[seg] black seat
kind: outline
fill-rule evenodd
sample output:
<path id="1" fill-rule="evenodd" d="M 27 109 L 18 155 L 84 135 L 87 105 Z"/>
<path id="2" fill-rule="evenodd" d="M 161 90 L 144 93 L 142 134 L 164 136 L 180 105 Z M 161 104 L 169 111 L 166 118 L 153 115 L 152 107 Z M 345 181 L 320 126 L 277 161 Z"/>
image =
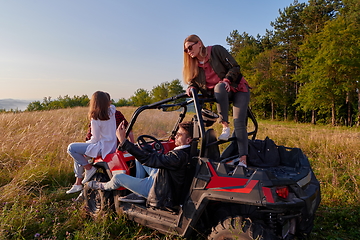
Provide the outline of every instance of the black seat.
<path id="1" fill-rule="evenodd" d="M 190 187 L 192 183 L 195 174 L 196 168 L 196 164 L 198 160 L 198 155 L 199 152 L 197 148 L 198 144 L 198 138 L 194 138 L 191 144 L 190 157 L 189 161 L 186 167 L 186 176 L 183 188 L 181 194 L 180 205 L 184 205 L 183 204 L 186 198 L 189 194 Z"/>
<path id="2" fill-rule="evenodd" d="M 220 158 L 220 152 L 216 135 L 216 134 L 213 128 L 209 129 L 205 132 L 205 140 L 204 138 L 206 149 L 205 147 L 204 157 L 211 159 L 213 161 L 218 161 Z"/>

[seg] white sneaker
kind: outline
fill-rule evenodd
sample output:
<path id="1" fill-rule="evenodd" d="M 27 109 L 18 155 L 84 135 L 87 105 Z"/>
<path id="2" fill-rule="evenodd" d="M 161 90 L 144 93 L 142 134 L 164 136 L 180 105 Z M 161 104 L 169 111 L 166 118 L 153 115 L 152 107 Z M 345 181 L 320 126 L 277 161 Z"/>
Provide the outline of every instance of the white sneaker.
<path id="1" fill-rule="evenodd" d="M 81 191 L 83 190 L 83 186 L 81 185 L 73 185 L 71 189 L 67 191 L 66 190 L 66 194 L 69 194 Z"/>
<path id="2" fill-rule="evenodd" d="M 246 164 L 243 162 L 239 161 L 238 166 L 241 166 L 247 168 L 247 164 Z"/>
<path id="3" fill-rule="evenodd" d="M 123 202 L 136 203 L 145 203 L 146 200 L 147 199 L 134 193 L 132 193 L 128 195 L 123 197 L 119 197 L 119 201 Z"/>
<path id="4" fill-rule="evenodd" d="M 82 179 L 82 184 L 83 184 L 89 181 L 94 174 L 95 174 L 97 170 L 98 169 L 92 166 L 93 167 L 89 170 L 85 170 L 85 176 L 83 180 Z"/>
<path id="5" fill-rule="evenodd" d="M 230 127 L 224 127 L 222 130 L 222 132 L 220 136 L 217 138 L 220 140 L 227 141 L 229 139 L 230 135 Z"/>
<path id="6" fill-rule="evenodd" d="M 245 162 L 244 162 L 239 159 L 241 158 L 238 158 L 231 160 L 225 163 L 228 165 L 234 166 L 238 165 L 236 166 L 241 166 L 247 168 L 246 160 Z"/>

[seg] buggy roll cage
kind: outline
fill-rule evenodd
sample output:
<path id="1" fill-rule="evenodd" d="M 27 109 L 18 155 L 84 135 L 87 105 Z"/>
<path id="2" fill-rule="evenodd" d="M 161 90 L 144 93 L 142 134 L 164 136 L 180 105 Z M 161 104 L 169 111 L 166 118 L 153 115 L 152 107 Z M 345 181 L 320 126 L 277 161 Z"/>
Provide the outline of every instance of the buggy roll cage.
<path id="1" fill-rule="evenodd" d="M 200 138 L 200 157 L 204 157 L 204 151 L 207 146 L 204 140 L 205 132 L 205 126 L 204 121 L 202 117 L 201 110 L 204 103 L 208 102 L 212 103 L 217 101 L 213 98 L 206 98 L 201 95 L 197 93 L 195 89 L 191 89 L 193 98 L 189 98 L 187 94 L 183 93 L 148 105 L 141 106 L 135 110 L 128 125 L 126 129 L 126 136 L 127 138 L 134 125 L 140 113 L 145 110 L 152 109 L 161 109 L 165 111 L 170 108 L 177 107 L 183 108 L 182 112 L 180 113 L 179 118 L 175 124 L 170 137 L 168 138 L 170 139 L 174 137 L 178 129 L 179 125 L 183 120 L 187 112 L 188 107 L 187 106 L 193 103 L 195 108 L 195 114 L 193 120 L 194 122 L 194 137 Z M 256 135 L 258 130 L 258 124 L 254 115 L 249 106 L 247 112 L 247 118 L 251 120 L 254 126 L 254 131 L 248 132 L 248 136 L 252 136 L 252 140 L 256 139 Z M 176 103 L 177 100 L 183 99 L 184 97 L 184 101 Z M 228 141 L 231 141 L 235 139 L 235 137 L 231 137 Z M 170 102 L 176 102 L 171 104 L 165 104 Z M 216 144 L 219 142 L 227 142 L 225 141 L 217 141 Z M 211 143 L 207 145 L 211 145 L 215 143 Z M 195 126 L 198 126 L 197 129 Z"/>

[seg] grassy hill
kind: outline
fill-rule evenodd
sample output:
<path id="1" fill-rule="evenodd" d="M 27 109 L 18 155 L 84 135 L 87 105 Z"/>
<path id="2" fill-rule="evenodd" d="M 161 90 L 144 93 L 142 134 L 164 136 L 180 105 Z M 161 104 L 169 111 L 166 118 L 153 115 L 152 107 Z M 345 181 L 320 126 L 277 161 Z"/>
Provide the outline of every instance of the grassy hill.
<path id="1" fill-rule="evenodd" d="M 23 111 L 27 108 L 28 104 L 32 101 L 28 100 L 10 99 L 0 99 L 0 110 L 4 110 L 8 111 L 12 109 L 13 110 L 18 110 Z"/>
<path id="2" fill-rule="evenodd" d="M 175 239 L 171 236 L 166 236 L 127 220 L 123 217 L 110 213 L 95 219 L 89 217 L 83 203 L 74 201 L 75 195 L 68 195 L 64 193 L 74 182 L 73 161 L 66 151 L 69 142 L 84 141 L 88 123 L 87 116 L 87 108 L 75 108 L 38 112 L 8 113 L 0 113 L 0 140 L 1 144 L 0 159 L 0 239 Z M 317 178 L 321 181 L 322 193 L 322 201 L 318 211 L 313 232 L 311 239 L 357 239 L 360 234 L 360 175 L 360 128 L 317 126 L 284 122 L 259 121 L 259 128 L 258 139 L 264 139 L 267 135 L 278 144 L 290 147 L 300 147 L 309 158 Z M 129 120 L 134 109 L 130 107 L 119 108 L 125 116 Z M 142 131 L 146 132 L 147 126 L 143 125 Z M 220 131 L 218 125 L 215 130 Z"/>

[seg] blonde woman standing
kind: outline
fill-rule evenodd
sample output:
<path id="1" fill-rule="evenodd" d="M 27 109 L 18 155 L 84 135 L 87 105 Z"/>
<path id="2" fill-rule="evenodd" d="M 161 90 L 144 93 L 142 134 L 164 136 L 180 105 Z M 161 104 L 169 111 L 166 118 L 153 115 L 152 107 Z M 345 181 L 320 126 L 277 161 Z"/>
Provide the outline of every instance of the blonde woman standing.
<path id="1" fill-rule="evenodd" d="M 217 101 L 217 109 L 223 129 L 221 134 L 218 140 L 227 140 L 230 136 L 230 128 L 228 118 L 229 104 L 229 100 L 233 101 L 234 132 L 237 139 L 237 145 L 239 153 L 239 158 L 236 162 L 240 165 L 247 167 L 248 144 L 248 138 L 246 124 L 247 110 L 250 98 L 249 86 L 247 82 L 240 72 L 240 66 L 225 48 L 219 45 L 209 46 L 205 46 L 200 38 L 196 35 L 190 35 L 184 41 L 184 61 L 183 72 L 184 82 L 188 84 L 187 93 L 190 97 L 191 93 L 190 89 L 194 88 L 205 96 L 215 97 Z"/>

